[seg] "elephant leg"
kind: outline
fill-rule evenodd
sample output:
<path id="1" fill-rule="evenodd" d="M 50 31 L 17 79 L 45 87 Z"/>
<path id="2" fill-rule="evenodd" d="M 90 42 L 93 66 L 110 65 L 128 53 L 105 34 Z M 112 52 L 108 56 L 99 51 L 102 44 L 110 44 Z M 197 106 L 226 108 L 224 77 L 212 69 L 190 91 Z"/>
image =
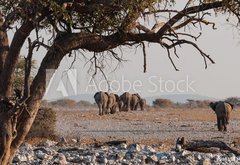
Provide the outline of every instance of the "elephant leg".
<path id="1" fill-rule="evenodd" d="M 222 120 L 223 122 L 224 131 L 227 131 L 227 116 L 224 116 Z"/>
<path id="2" fill-rule="evenodd" d="M 137 103 L 134 108 L 135 112 L 137 110 L 138 104 L 139 103 Z"/>
<path id="3" fill-rule="evenodd" d="M 102 115 L 102 108 L 101 104 L 98 104 L 99 111 L 99 115 Z"/>
<path id="4" fill-rule="evenodd" d="M 229 124 L 229 114 L 227 112 L 226 117 L 226 124 Z"/>
<path id="5" fill-rule="evenodd" d="M 128 100 L 127 103 L 127 111 L 130 111 L 130 100 Z"/>
<path id="6" fill-rule="evenodd" d="M 217 123 L 219 132 L 220 131 L 222 131 L 222 124 L 221 117 L 217 117 Z"/>

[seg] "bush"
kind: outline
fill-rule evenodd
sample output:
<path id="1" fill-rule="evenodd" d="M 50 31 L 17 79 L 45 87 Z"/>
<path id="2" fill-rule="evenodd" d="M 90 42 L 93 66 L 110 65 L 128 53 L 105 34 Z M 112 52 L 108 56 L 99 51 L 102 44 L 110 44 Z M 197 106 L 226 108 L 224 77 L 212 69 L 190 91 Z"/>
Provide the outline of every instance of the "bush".
<path id="1" fill-rule="evenodd" d="M 208 108 L 209 107 L 209 103 L 212 101 L 208 100 L 187 100 L 188 102 L 183 105 L 184 107 L 189 108 Z"/>
<path id="2" fill-rule="evenodd" d="M 84 107 L 90 107 L 94 106 L 91 102 L 83 100 L 82 100 L 78 102 L 77 101 L 77 106 Z"/>
<path id="3" fill-rule="evenodd" d="M 28 134 L 28 138 L 39 137 L 44 138 L 48 138 L 53 137 L 57 134 L 55 134 L 56 116 L 56 112 L 53 109 L 49 108 L 40 108 L 37 115 L 36 114 L 36 118 Z"/>
<path id="4" fill-rule="evenodd" d="M 225 100 L 226 101 L 234 105 L 235 106 L 240 106 L 240 98 L 238 97 L 230 97 Z"/>
<path id="5" fill-rule="evenodd" d="M 58 106 L 72 108 L 76 106 L 76 101 L 75 100 L 67 99 L 62 99 L 60 100 L 59 100 L 51 102 L 49 103 L 53 106 Z"/>
<path id="6" fill-rule="evenodd" d="M 160 99 L 155 99 L 157 100 L 153 101 L 153 106 L 156 107 L 165 107 L 163 108 L 168 107 L 172 107 L 174 104 L 175 103 L 168 99 L 164 99 L 158 98 Z"/>

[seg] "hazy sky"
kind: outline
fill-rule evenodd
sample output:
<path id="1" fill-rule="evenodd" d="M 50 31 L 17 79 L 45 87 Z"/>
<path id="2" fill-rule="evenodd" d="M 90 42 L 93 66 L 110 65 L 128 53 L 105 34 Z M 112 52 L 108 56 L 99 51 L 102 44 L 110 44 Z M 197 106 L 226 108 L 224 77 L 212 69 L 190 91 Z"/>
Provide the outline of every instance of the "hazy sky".
<path id="1" fill-rule="evenodd" d="M 175 71 L 168 58 L 166 51 L 159 45 L 155 44 L 147 45 L 147 73 L 143 73 L 143 55 L 140 47 L 137 51 L 131 49 L 123 48 L 122 53 L 127 62 L 122 63 L 115 72 L 111 73 L 111 69 L 106 67 L 105 72 L 108 77 L 109 82 L 112 83 L 112 90 L 117 90 L 117 93 L 121 93 L 129 88 L 129 80 L 131 84 L 131 92 L 138 92 L 144 96 L 151 96 L 180 93 L 185 93 L 198 94 L 211 97 L 222 98 L 232 96 L 240 96 L 240 78 L 239 74 L 240 68 L 240 44 L 239 46 L 240 36 L 232 29 L 230 25 L 226 23 L 225 18 L 222 16 L 216 19 L 210 18 L 215 20 L 216 24 L 217 30 L 212 30 L 211 26 L 203 26 L 202 36 L 199 39 L 197 43 L 199 47 L 212 57 L 217 64 L 211 64 L 208 62 L 208 69 L 204 69 L 204 62 L 202 57 L 196 50 L 189 46 L 184 46 L 178 49 L 180 58 L 178 59 L 173 56 L 173 60 L 180 71 Z M 68 69 L 73 58 L 66 58 L 62 61 L 61 66 L 52 82 L 50 87 L 46 94 L 45 98 L 52 99 L 66 95 L 70 95 L 90 93 L 94 93 L 95 89 L 92 82 L 89 84 L 89 80 L 91 79 L 91 75 L 86 73 L 89 65 L 84 66 L 85 60 L 80 54 L 78 59 L 75 63 L 71 71 L 74 71 L 67 75 L 64 69 Z M 33 57 L 38 60 L 41 59 L 45 53 L 44 51 L 40 51 Z M 102 79 L 98 76 L 96 79 L 97 85 L 101 84 Z M 196 29 L 190 32 L 194 34 L 198 34 L 198 30 Z M 91 53 L 85 53 L 85 55 L 90 58 Z M 104 85 L 101 85 L 102 89 L 105 90 Z M 112 65 L 117 65 L 114 61 Z"/>
<path id="2" fill-rule="evenodd" d="M 180 71 L 175 71 L 167 57 L 166 51 L 160 46 L 156 44 L 152 44 L 147 47 L 147 73 L 143 73 L 143 57 L 141 49 L 140 47 L 138 51 L 127 49 L 123 49 L 123 55 L 128 61 L 121 64 L 115 72 L 108 74 L 112 70 L 106 67 L 105 71 L 113 91 L 120 93 L 129 89 L 130 84 L 126 81 L 130 81 L 131 85 L 130 92 L 138 92 L 144 96 L 151 96 L 180 93 L 189 93 L 220 98 L 232 96 L 240 96 L 240 92 L 239 88 L 240 82 L 240 77 L 238 73 L 240 69 L 240 56 L 239 52 L 240 48 L 239 43 L 240 39 L 236 32 L 235 32 L 224 22 L 223 18 L 216 21 L 218 29 L 213 31 L 210 27 L 204 27 L 203 34 L 197 43 L 198 43 L 199 47 L 212 57 L 217 64 L 211 64 L 208 61 L 208 69 L 204 69 L 204 61 L 200 54 L 190 46 L 184 46 L 178 49 L 179 53 L 180 59 L 173 57 L 176 65 Z M 84 66 L 85 61 L 81 58 L 83 60 L 78 60 L 72 69 L 76 69 L 77 83 L 77 92 L 73 92 L 71 83 L 66 80 L 66 74 L 60 72 L 56 75 L 61 75 L 63 78 L 64 86 L 71 95 L 76 93 L 80 94 L 85 93 L 95 93 L 95 88 L 93 82 L 89 83 L 91 76 L 87 72 L 88 65 Z M 51 91 L 48 93 L 46 98 L 53 98 L 57 95 L 63 95 L 63 86 L 56 80 Z M 100 86 L 103 90 L 107 90 L 106 85 L 101 83 L 104 79 L 97 78 L 96 84 Z M 62 68 L 68 68 L 72 59 L 64 58 Z M 55 94 L 56 88 L 58 88 L 58 90 Z M 67 88 L 69 84 L 71 87 Z M 90 54 L 85 55 L 90 56 Z"/>

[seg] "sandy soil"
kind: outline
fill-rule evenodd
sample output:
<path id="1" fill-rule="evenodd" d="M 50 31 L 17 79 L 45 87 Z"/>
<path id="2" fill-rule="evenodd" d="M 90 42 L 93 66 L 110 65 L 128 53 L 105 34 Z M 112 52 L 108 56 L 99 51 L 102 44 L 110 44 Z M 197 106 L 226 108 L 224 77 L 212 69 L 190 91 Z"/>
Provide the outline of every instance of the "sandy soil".
<path id="1" fill-rule="evenodd" d="M 207 140 L 213 139 L 218 140 L 222 140 L 227 143 L 231 143 L 240 144 L 240 108 L 232 112 L 230 119 L 230 123 L 228 126 L 228 131 L 225 133 L 217 131 L 216 121 L 216 117 L 213 111 L 209 109 L 153 109 L 142 112 L 143 111 L 125 112 L 118 112 L 112 115 L 99 116 L 97 109 L 93 109 L 86 111 L 57 111 L 57 120 L 56 129 L 59 136 L 70 138 L 80 138 L 81 142 L 91 142 L 117 140 L 126 140 L 129 142 L 136 142 L 148 144 L 171 143 L 175 143 L 177 137 L 184 137 L 188 140 L 194 140 L 198 139 Z"/>

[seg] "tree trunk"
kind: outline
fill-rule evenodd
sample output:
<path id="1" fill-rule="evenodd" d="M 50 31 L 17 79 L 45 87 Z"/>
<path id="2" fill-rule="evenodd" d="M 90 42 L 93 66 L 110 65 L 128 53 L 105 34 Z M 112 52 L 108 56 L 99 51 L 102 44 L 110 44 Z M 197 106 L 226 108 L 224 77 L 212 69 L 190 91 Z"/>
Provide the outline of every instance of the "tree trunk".
<path id="1" fill-rule="evenodd" d="M 42 62 L 37 74 L 34 79 L 31 86 L 30 91 L 30 96 L 26 102 L 27 107 L 27 111 L 23 111 L 18 120 L 17 129 L 17 137 L 11 141 L 11 147 L 5 152 L 10 152 L 10 155 L 6 155 L 4 156 L 4 160 L 8 160 L 7 163 L 3 162 L 2 161 L 2 165 L 9 164 L 11 164 L 12 160 L 14 157 L 15 153 L 19 147 L 23 142 L 26 136 L 30 129 L 35 118 L 41 103 L 41 101 L 44 95 L 46 88 L 47 81 L 46 80 L 47 69 L 57 69 L 62 59 L 67 52 L 63 50 L 64 45 L 67 43 L 63 42 L 62 42 L 58 44 L 55 43 L 52 47 L 48 52 Z M 51 72 L 48 76 L 52 76 L 54 72 Z"/>

